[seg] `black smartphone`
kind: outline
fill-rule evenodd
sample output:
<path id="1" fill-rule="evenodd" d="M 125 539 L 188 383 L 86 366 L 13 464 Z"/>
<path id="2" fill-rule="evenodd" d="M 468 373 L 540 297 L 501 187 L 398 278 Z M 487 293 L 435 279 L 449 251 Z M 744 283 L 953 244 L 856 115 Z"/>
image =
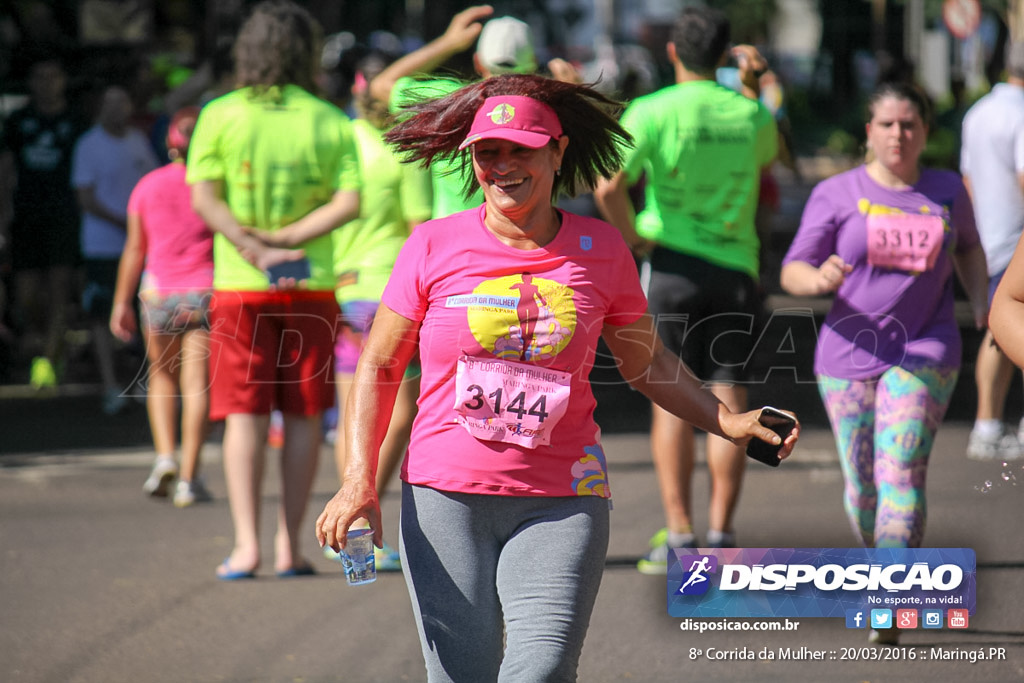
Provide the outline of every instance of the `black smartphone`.
<path id="1" fill-rule="evenodd" d="M 761 411 L 758 417 L 759 422 L 776 433 L 784 440 L 795 426 L 796 422 L 792 416 L 780 410 L 765 406 Z M 769 466 L 776 467 L 781 463 L 778 454 L 782 444 L 776 445 L 772 444 L 755 437 L 748 442 L 746 453 L 750 457 Z"/>
<path id="2" fill-rule="evenodd" d="M 310 262 L 306 257 L 298 260 L 288 261 L 272 266 L 265 271 L 268 279 L 272 285 L 276 285 L 279 280 L 283 278 L 292 278 L 297 282 L 303 280 L 307 280 L 311 277 Z"/>

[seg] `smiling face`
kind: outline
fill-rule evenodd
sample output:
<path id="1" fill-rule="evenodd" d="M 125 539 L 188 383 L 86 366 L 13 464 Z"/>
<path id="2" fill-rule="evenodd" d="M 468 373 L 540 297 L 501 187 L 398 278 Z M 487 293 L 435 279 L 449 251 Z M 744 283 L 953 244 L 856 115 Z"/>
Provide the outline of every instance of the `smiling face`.
<path id="1" fill-rule="evenodd" d="M 473 166 L 476 178 L 482 188 L 487 204 L 511 219 L 528 215 L 537 209 L 550 207 L 555 174 L 560 165 L 569 138 L 564 136 L 540 148 L 532 148 L 510 141 L 498 139 L 487 139 L 476 142 L 472 147 Z"/>
<path id="2" fill-rule="evenodd" d="M 867 140 L 868 145 L 881 165 L 898 174 L 903 171 L 916 168 L 921 153 L 925 147 L 928 130 L 917 107 L 910 100 L 888 96 L 877 101 L 873 106 L 871 119 L 866 126 Z"/>

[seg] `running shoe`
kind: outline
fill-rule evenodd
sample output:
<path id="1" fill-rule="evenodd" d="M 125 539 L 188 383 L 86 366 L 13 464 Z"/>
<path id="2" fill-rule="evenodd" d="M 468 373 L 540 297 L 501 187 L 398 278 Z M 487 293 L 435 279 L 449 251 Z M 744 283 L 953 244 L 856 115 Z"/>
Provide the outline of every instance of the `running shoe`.
<path id="1" fill-rule="evenodd" d="M 973 429 L 970 434 L 966 453 L 968 458 L 981 461 L 1002 460 L 1015 460 L 1022 457 L 1022 447 L 1021 442 L 1015 434 L 1004 427 L 999 433 L 992 436 L 984 435 Z"/>
<path id="2" fill-rule="evenodd" d="M 652 536 L 649 542 L 650 550 L 637 563 L 637 568 L 640 573 L 647 575 L 667 575 L 667 568 L 669 552 L 668 537 L 668 528 L 662 528 Z M 700 542 L 691 534 L 688 542 L 678 547 L 698 547 Z"/>
<path id="3" fill-rule="evenodd" d="M 736 538 L 734 533 L 730 532 L 723 532 L 715 530 L 709 530 L 707 536 L 706 547 L 711 548 L 736 548 Z"/>
<path id="4" fill-rule="evenodd" d="M 177 475 L 178 471 L 176 463 L 173 459 L 165 457 L 157 457 L 150 474 L 143 486 L 144 492 L 153 497 L 167 497 L 170 484 Z"/>
<path id="5" fill-rule="evenodd" d="M 206 488 L 202 478 L 198 477 L 190 481 L 179 481 L 176 486 L 173 503 L 176 507 L 182 508 L 187 507 L 195 503 L 209 502 L 212 500 L 212 496 Z"/>
<path id="6" fill-rule="evenodd" d="M 56 372 L 50 360 L 43 356 L 38 356 L 33 359 L 30 372 L 30 383 L 32 387 L 38 390 L 55 387 L 57 384 L 57 379 Z"/>

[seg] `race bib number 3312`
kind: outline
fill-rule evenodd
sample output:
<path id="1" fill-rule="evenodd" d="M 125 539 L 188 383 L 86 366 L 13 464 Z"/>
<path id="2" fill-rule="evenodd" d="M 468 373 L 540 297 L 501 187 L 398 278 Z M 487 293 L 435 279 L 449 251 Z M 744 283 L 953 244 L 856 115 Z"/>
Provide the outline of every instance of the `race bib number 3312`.
<path id="1" fill-rule="evenodd" d="M 570 373 L 536 366 L 532 364 L 495 359 L 482 359 L 463 356 L 459 358 L 456 376 L 456 394 L 455 401 L 456 421 L 463 425 L 471 435 L 481 440 L 513 443 L 530 449 L 549 444 L 554 429 L 567 410 L 570 391 Z"/>
<path id="2" fill-rule="evenodd" d="M 892 268 L 912 272 L 923 272 L 932 269 L 942 248 L 944 228 L 942 217 L 934 215 L 904 214 L 885 214 L 867 216 L 868 260 L 872 266 Z"/>

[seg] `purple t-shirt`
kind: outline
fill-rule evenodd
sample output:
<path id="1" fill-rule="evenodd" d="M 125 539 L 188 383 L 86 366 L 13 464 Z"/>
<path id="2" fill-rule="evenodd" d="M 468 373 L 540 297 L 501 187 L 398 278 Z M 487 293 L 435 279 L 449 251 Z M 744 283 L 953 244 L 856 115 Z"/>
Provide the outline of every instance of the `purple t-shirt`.
<path id="1" fill-rule="evenodd" d="M 502 243 L 488 230 L 483 221 L 485 205 L 421 224 L 403 246 L 381 300 L 389 309 L 411 320 L 420 321 L 419 346 L 422 371 L 419 406 L 402 472 L 403 481 L 447 491 L 517 496 L 610 496 L 605 459 L 593 413 L 596 404 L 589 381 L 599 337 L 606 324 L 625 325 L 638 319 L 647 309 L 633 258 L 617 230 L 603 221 L 562 212 L 562 226 L 553 240 L 543 248 L 522 251 Z M 529 448 L 499 441 L 476 438 L 459 420 L 459 406 L 501 406 L 502 417 L 518 416 L 524 423 L 553 411 L 554 396 L 548 393 L 547 379 L 558 372 L 571 375 L 565 413 L 550 430 L 550 444 Z M 498 384 L 490 378 L 460 386 L 458 374 L 467 370 L 467 360 L 527 377 L 522 393 L 497 390 Z M 555 419 L 540 424 L 545 431 Z"/>
<path id="2" fill-rule="evenodd" d="M 952 252 L 965 252 L 980 244 L 972 209 L 962 179 L 956 172 L 924 169 L 916 185 L 906 190 L 887 189 L 870 178 L 864 165 L 820 182 L 807 201 L 798 231 L 782 263 L 802 261 L 818 267 L 834 252 L 854 268 L 837 292 L 816 344 L 815 373 L 843 379 L 865 379 L 876 377 L 889 368 L 908 361 L 918 361 L 948 367 L 959 367 L 961 360 L 961 340 L 954 313 Z M 941 217 L 942 245 L 929 268 L 915 271 L 869 264 L 869 219 L 876 225 L 907 214 Z M 886 222 L 890 242 L 915 238 L 917 231 L 900 231 L 898 222 Z M 870 238 L 881 242 L 887 236 L 873 232 Z"/>

